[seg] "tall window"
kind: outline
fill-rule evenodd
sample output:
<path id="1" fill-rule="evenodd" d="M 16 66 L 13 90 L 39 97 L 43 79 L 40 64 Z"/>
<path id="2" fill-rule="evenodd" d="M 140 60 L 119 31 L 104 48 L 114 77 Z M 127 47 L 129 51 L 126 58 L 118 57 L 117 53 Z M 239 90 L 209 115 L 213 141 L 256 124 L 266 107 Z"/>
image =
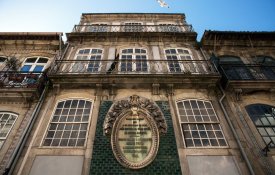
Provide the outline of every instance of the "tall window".
<path id="1" fill-rule="evenodd" d="M 135 48 L 131 48 L 127 49 L 123 49 L 121 52 L 120 72 L 146 72 L 148 71 L 147 58 L 147 53 L 145 49 Z"/>
<path id="2" fill-rule="evenodd" d="M 270 79 L 274 80 L 275 78 L 275 59 L 269 56 L 257 56 L 253 58 L 253 62 L 257 64 L 257 65 L 252 71 L 253 76 L 257 79 Z"/>
<path id="3" fill-rule="evenodd" d="M 90 48 L 86 49 L 81 49 L 77 52 L 76 56 L 76 60 L 87 60 L 85 61 L 78 61 L 74 64 L 72 68 L 72 72 L 96 72 L 100 71 L 100 62 L 102 58 L 103 50 L 101 49 L 93 48 Z"/>
<path id="4" fill-rule="evenodd" d="M 246 67 L 241 59 L 241 58 L 234 56 L 220 56 L 219 58 L 219 62 L 222 66 L 223 72 L 225 72 L 227 77 L 231 80 L 246 80 L 253 79 L 251 73 L 247 67 Z"/>
<path id="5" fill-rule="evenodd" d="M 27 58 L 24 63 L 21 69 L 22 72 L 40 72 L 44 71 L 46 66 L 48 62 L 48 58 L 42 57 L 30 57 L 32 58 Z"/>
<path id="6" fill-rule="evenodd" d="M 265 144 L 269 144 L 272 140 L 274 142 L 269 146 L 274 147 L 275 147 L 275 107 L 273 106 L 261 104 L 254 104 L 246 106 L 246 109 L 251 119 L 254 123 L 259 133 L 262 137 L 265 143 Z"/>
<path id="7" fill-rule="evenodd" d="M 0 148 L 2 147 L 4 143 L 7 138 L 8 135 L 11 130 L 11 129 L 13 126 L 18 116 L 19 115 L 13 114 L 15 113 L 4 112 L 0 112 Z"/>
<path id="8" fill-rule="evenodd" d="M 181 129 L 183 134 L 186 147 L 224 147 L 228 145 L 226 141 L 218 118 L 216 114 L 210 101 L 192 99 L 189 100 L 182 100 L 177 102 L 178 112 L 180 120 Z"/>
<path id="9" fill-rule="evenodd" d="M 43 146 L 52 146 L 69 147 L 84 146 L 86 138 L 90 115 L 91 115 L 91 109 L 92 103 L 89 101 L 77 99 L 70 99 L 72 100 L 67 100 L 59 102 L 56 107 L 55 111 L 53 115 L 46 134 L 43 144 Z"/>
<path id="10" fill-rule="evenodd" d="M 178 49 L 165 49 L 165 54 L 166 58 L 168 61 L 168 67 L 170 72 L 180 72 L 184 71 L 195 72 L 193 63 L 189 62 L 184 62 L 192 60 L 192 56 L 190 51 L 188 49 L 180 48 Z"/>
<path id="11" fill-rule="evenodd" d="M 124 32 L 142 32 L 143 30 L 143 28 L 142 23 L 136 22 L 127 22 L 123 24 L 125 25 L 124 28 Z"/>

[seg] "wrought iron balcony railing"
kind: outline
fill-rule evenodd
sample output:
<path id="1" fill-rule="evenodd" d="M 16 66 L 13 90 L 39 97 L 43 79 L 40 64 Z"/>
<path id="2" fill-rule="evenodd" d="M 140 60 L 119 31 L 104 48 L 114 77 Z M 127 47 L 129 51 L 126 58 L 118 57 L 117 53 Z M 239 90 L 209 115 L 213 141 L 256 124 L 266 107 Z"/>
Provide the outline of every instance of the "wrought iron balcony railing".
<path id="1" fill-rule="evenodd" d="M 189 32 L 193 32 L 193 30 L 192 25 L 75 25 L 73 32 L 118 32 L 171 32 L 176 33 Z"/>
<path id="2" fill-rule="evenodd" d="M 242 64 L 238 65 L 222 64 L 220 65 L 219 66 L 219 70 L 220 70 L 223 77 L 224 78 L 228 81 L 229 80 L 251 80 L 260 81 L 267 80 L 271 80 L 275 81 L 275 65 L 256 65 L 248 64 L 244 65 Z"/>
<path id="3" fill-rule="evenodd" d="M 40 72 L 38 73 L 33 73 L 35 72 L 30 73 L 20 72 L 19 72 L 4 71 L 0 72 L 0 88 L 34 88 L 38 90 L 39 92 L 44 88 L 44 84 L 47 79 L 46 74 Z"/>
<path id="4" fill-rule="evenodd" d="M 52 69 L 50 74 L 75 74 L 73 73 L 82 74 L 148 74 L 174 74 L 197 75 L 218 75 L 217 71 L 214 67 L 209 61 L 203 60 L 182 61 L 176 60 L 131 60 L 110 61 L 106 60 L 59 60 L 54 62 L 55 64 Z"/>

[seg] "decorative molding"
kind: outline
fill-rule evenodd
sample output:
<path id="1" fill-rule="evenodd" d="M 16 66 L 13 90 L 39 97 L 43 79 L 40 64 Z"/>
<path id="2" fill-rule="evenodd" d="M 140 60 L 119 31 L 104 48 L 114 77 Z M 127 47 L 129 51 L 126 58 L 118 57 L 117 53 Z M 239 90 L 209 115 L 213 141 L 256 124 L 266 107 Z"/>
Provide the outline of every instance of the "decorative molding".
<path id="1" fill-rule="evenodd" d="M 107 114 L 103 124 L 104 132 L 107 136 L 111 134 L 111 140 L 112 148 L 114 155 L 119 163 L 123 166 L 127 168 L 135 169 L 139 169 L 144 167 L 150 164 L 156 157 L 159 145 L 159 133 L 163 134 L 167 132 L 167 125 L 164 117 L 161 111 L 157 105 L 153 102 L 145 98 L 140 97 L 136 95 L 134 95 L 125 100 L 117 101 L 111 108 Z"/>
<path id="2" fill-rule="evenodd" d="M 174 85 L 172 84 L 168 84 L 167 86 L 167 90 L 165 91 L 167 91 L 167 95 L 174 95 Z"/>
<path id="3" fill-rule="evenodd" d="M 234 89 L 235 95 L 237 101 L 241 101 L 242 99 L 242 93 L 243 93 L 242 89 Z"/>
<path id="4" fill-rule="evenodd" d="M 102 84 L 96 84 L 96 90 L 95 95 L 97 96 L 101 96 L 102 94 Z"/>
<path id="5" fill-rule="evenodd" d="M 152 84 L 152 94 L 155 95 L 159 95 L 160 93 L 160 89 L 159 91 L 160 87 L 160 84 L 156 83 L 158 84 Z"/>
<path id="6" fill-rule="evenodd" d="M 271 88 L 270 91 L 270 99 L 273 101 L 275 101 L 275 87 L 273 88 Z"/>
<path id="7" fill-rule="evenodd" d="M 134 95 L 129 97 L 129 98 L 130 99 L 117 101 L 111 108 L 107 114 L 106 118 L 105 119 L 103 129 L 104 127 L 104 132 L 106 135 L 110 135 L 115 121 L 124 111 L 129 110 L 134 106 L 138 107 L 140 111 L 141 110 L 145 112 L 150 116 L 153 118 L 157 125 L 159 132 L 159 133 L 164 134 L 167 132 L 167 125 L 164 117 L 161 111 L 157 105 L 152 101 L 149 100 L 145 98 L 140 97 L 136 95 Z"/>

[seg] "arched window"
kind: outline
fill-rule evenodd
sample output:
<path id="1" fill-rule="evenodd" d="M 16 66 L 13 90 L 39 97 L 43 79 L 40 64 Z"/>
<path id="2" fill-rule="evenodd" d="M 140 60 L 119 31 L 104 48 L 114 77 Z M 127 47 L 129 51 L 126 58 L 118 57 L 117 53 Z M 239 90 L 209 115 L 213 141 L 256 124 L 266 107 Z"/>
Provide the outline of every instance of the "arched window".
<path id="1" fill-rule="evenodd" d="M 272 140 L 271 146 L 270 144 L 271 147 L 275 147 L 275 107 L 273 106 L 262 104 L 254 104 L 246 106 L 246 110 L 249 115 L 251 119 L 254 123 L 259 133 L 262 137 L 265 143 L 265 144 L 269 144 Z"/>
<path id="2" fill-rule="evenodd" d="M 185 61 L 189 61 L 193 59 L 192 56 L 191 52 L 187 49 L 183 48 L 174 48 L 170 49 L 165 49 L 165 56 L 168 61 L 168 68 L 170 72 L 182 72 L 184 71 L 195 72 L 195 66 L 193 63 L 189 62 L 185 62 Z"/>
<path id="3" fill-rule="evenodd" d="M 86 100 L 78 99 L 71 99 L 67 100 L 61 101 L 56 105 L 55 111 L 51 119 L 43 144 L 43 146 L 52 146 L 69 147 L 84 146 L 85 144 L 87 132 L 88 128 L 89 120 L 91 113 L 92 102 Z"/>
<path id="4" fill-rule="evenodd" d="M 27 58 L 24 63 L 22 67 L 21 66 L 21 71 L 24 72 L 42 72 L 44 71 L 49 59 L 44 57 L 30 57 L 32 58 Z"/>
<path id="5" fill-rule="evenodd" d="M 254 63 L 258 64 L 269 65 L 273 65 L 274 67 L 275 63 L 275 59 L 269 56 L 264 56 L 261 55 L 257 56 L 252 58 L 252 59 Z"/>
<path id="6" fill-rule="evenodd" d="M 182 134 L 183 134 L 186 147 L 224 147 L 228 145 L 226 141 L 218 118 L 210 101 L 191 99 L 183 100 L 177 101 L 178 114 L 181 127 Z"/>
<path id="7" fill-rule="evenodd" d="M 145 49 L 139 48 L 127 48 L 129 49 L 125 49 L 121 50 L 121 54 L 120 69 L 121 72 L 146 72 L 148 71 L 147 58 L 147 52 Z"/>
<path id="8" fill-rule="evenodd" d="M 7 138 L 7 137 L 13 126 L 18 116 L 18 115 L 13 113 L 7 112 L 0 112 L 0 148 L 2 147 L 4 143 Z"/>
<path id="9" fill-rule="evenodd" d="M 241 58 L 234 56 L 219 56 L 219 62 L 220 66 L 219 68 L 221 72 L 226 74 L 226 77 L 230 80 L 248 80 L 253 79 L 253 76 L 251 74 L 251 73 L 247 67 L 246 67 L 241 59 Z"/>
<path id="10" fill-rule="evenodd" d="M 0 64 L 4 63 L 7 59 L 6 57 L 0 56 Z"/>
<path id="11" fill-rule="evenodd" d="M 103 50 L 102 49 L 94 48 L 88 48 L 86 49 L 79 49 L 76 55 L 75 59 L 78 60 L 88 60 L 86 61 L 80 61 L 75 63 L 72 68 L 72 72 L 99 72 L 100 70 L 100 62 L 102 58 L 103 52 Z"/>

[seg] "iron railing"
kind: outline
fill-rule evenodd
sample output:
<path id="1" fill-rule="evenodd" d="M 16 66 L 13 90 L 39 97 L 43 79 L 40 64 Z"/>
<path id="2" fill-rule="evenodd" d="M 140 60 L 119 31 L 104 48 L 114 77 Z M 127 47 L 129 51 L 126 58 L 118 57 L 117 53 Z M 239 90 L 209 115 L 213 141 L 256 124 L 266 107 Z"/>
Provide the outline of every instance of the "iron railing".
<path id="1" fill-rule="evenodd" d="M 44 87 L 45 82 L 47 79 L 47 78 L 46 74 L 39 72 L 35 73 L 35 72 L 28 73 L 16 71 L 1 71 L 0 74 L 0 88 L 34 88 L 38 90 L 40 93 Z"/>
<path id="2" fill-rule="evenodd" d="M 73 29 L 73 32 L 170 32 L 177 33 L 188 32 L 192 32 L 194 31 L 192 25 L 75 25 Z"/>
<path id="3" fill-rule="evenodd" d="M 267 80 L 271 80 L 275 81 L 275 66 L 270 65 L 263 65 L 243 64 L 237 65 L 227 64 L 223 64 L 219 65 L 219 70 L 220 70 L 223 77 L 226 81 L 231 80 L 251 80 L 260 81 Z"/>
<path id="4" fill-rule="evenodd" d="M 182 61 L 176 60 L 125 60 L 116 61 L 100 60 L 59 60 L 54 62 L 55 63 L 50 72 L 50 74 L 71 74 L 75 73 L 80 74 L 78 73 L 85 74 L 174 74 L 197 75 L 206 75 L 204 74 L 213 75 L 218 75 L 217 71 L 214 67 L 209 61 L 203 60 Z"/>

